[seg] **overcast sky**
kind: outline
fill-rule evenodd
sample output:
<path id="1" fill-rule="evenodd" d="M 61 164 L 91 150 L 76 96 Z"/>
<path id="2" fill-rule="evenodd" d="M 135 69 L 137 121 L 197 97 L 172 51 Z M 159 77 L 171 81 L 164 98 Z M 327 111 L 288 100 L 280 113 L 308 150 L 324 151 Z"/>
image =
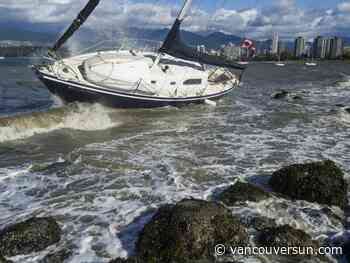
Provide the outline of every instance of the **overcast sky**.
<path id="1" fill-rule="evenodd" d="M 274 31 L 279 32 L 282 37 L 290 39 L 300 35 L 310 39 L 319 34 L 330 35 L 350 36 L 350 0 L 258 0 L 247 0 L 243 1 L 237 0 L 194 0 L 193 6 L 184 26 L 187 30 L 196 31 L 218 31 L 260 39 L 265 39 L 270 37 Z M 94 30 L 99 30 L 103 27 L 117 28 L 130 27 L 142 27 L 163 28 L 171 25 L 183 1 L 175 0 L 103 0 L 85 26 Z M 0 22 L 2 26 L 5 22 L 10 26 L 24 26 L 35 31 L 40 31 L 44 28 L 58 28 L 67 26 L 88 0 L 0 0 Z"/>

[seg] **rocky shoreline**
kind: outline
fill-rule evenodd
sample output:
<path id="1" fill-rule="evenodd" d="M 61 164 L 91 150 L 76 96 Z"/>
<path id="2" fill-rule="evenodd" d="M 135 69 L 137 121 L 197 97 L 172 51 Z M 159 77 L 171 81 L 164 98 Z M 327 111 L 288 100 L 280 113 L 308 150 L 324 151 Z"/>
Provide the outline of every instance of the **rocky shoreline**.
<path id="1" fill-rule="evenodd" d="M 291 201 L 303 200 L 312 203 L 317 203 L 324 208 L 321 210 L 335 220 L 346 221 L 332 212 L 335 207 L 342 210 L 347 209 L 348 203 L 347 196 L 348 184 L 341 169 L 331 160 L 318 162 L 292 165 L 281 169 L 273 173 L 265 188 L 246 182 L 236 182 L 210 200 L 185 199 L 175 204 L 161 206 L 139 234 L 134 254 L 128 259 L 114 259 L 109 263 L 160 263 L 167 262 L 171 263 L 208 262 L 239 262 L 245 258 L 241 256 L 234 257 L 227 253 L 219 257 L 215 254 L 215 246 L 221 244 L 227 247 L 231 246 L 238 247 L 252 246 L 271 247 L 312 247 L 317 249 L 323 246 L 334 246 L 327 238 L 323 242 L 313 239 L 308 233 L 287 224 L 280 224 L 277 218 L 272 218 L 261 216 L 242 219 L 237 215 L 233 215 L 229 207 L 237 207 L 244 206 L 248 202 L 259 202 L 270 199 L 277 198 L 287 199 Z M 28 220 L 5 228 L 0 231 L 0 263 L 11 263 L 6 258 L 41 251 L 60 242 L 62 235 L 62 230 L 54 218 L 33 218 Z M 276 257 L 271 255 L 257 258 L 257 262 L 266 262 L 267 259 L 276 262 L 332 262 L 329 257 L 300 255 Z M 75 252 L 68 249 L 53 253 L 49 253 L 40 263 L 58 263 L 69 262 L 69 256 Z M 345 240 L 336 245 L 342 246 L 345 257 L 350 261 L 350 242 Z"/>

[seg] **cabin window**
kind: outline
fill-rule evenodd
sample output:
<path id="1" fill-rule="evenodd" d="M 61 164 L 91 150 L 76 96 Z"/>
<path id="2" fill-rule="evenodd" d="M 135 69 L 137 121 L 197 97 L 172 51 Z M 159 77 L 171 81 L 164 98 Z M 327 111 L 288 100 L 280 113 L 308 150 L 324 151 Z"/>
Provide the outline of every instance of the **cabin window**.
<path id="1" fill-rule="evenodd" d="M 156 84 L 158 82 L 154 80 L 153 81 L 152 79 L 151 84 Z"/>
<path id="2" fill-rule="evenodd" d="M 176 82 L 171 82 L 170 85 L 176 85 Z"/>
<path id="3" fill-rule="evenodd" d="M 202 79 L 189 79 L 183 82 L 185 83 L 182 84 L 187 85 L 201 85 L 202 83 Z"/>

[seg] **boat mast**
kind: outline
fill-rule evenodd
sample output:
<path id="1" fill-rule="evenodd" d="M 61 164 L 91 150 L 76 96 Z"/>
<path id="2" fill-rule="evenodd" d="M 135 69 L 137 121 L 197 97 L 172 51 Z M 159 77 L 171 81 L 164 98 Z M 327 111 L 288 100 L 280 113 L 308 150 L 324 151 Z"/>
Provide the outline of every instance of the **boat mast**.
<path id="1" fill-rule="evenodd" d="M 246 67 L 237 64 L 232 61 L 218 57 L 218 56 L 200 52 L 196 49 L 185 44 L 181 36 L 181 25 L 183 21 L 188 13 L 192 2 L 192 0 L 186 0 L 183 7 L 175 21 L 167 36 L 159 50 L 160 55 L 167 54 L 173 57 L 184 60 L 196 62 L 202 64 L 215 66 L 232 69 L 245 70 Z M 157 63 L 157 61 L 154 62 Z"/>
<path id="2" fill-rule="evenodd" d="M 192 0 L 185 0 L 183 6 L 176 19 L 170 30 L 163 43 L 163 45 L 170 39 L 172 34 L 173 34 L 174 29 L 177 25 L 182 23 L 182 22 L 186 17 L 186 16 L 188 13 L 192 3 Z M 152 67 L 156 66 L 159 62 L 163 54 L 160 52 L 157 57 Z"/>
<path id="3" fill-rule="evenodd" d="M 181 21 L 183 21 L 185 18 L 191 6 L 192 2 L 192 0 L 185 0 L 185 2 L 181 11 L 179 14 L 177 19 Z"/>
<path id="4" fill-rule="evenodd" d="M 99 3 L 101 1 L 99 0 L 89 0 L 89 1 L 82 11 L 81 11 L 71 25 L 65 32 L 56 42 L 54 46 L 49 51 L 49 56 L 54 57 L 56 57 L 55 52 L 61 48 L 71 37 L 84 23 L 95 9 Z"/>
<path id="5" fill-rule="evenodd" d="M 163 47 L 167 45 L 169 43 L 167 42 L 172 42 L 177 35 L 179 29 L 181 24 L 185 18 L 187 14 L 188 13 L 192 3 L 192 0 L 185 0 L 184 4 L 179 14 L 166 37 L 163 43 Z"/>

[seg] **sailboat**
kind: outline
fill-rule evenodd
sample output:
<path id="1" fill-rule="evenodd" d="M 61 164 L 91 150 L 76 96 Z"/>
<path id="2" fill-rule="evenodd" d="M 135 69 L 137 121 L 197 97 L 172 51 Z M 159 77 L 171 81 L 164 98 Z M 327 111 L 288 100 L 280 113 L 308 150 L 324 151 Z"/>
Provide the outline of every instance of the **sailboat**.
<path id="1" fill-rule="evenodd" d="M 279 62 L 274 65 L 281 67 L 283 67 L 287 64 L 280 62 Z"/>
<path id="2" fill-rule="evenodd" d="M 318 64 L 314 61 L 313 57 L 312 60 L 310 62 L 306 61 L 305 64 L 305 66 L 312 67 L 318 66 L 316 65 Z"/>
<path id="3" fill-rule="evenodd" d="M 209 104 L 229 93 L 239 86 L 241 78 L 246 67 L 214 55 L 206 54 L 184 44 L 180 34 L 180 26 L 188 15 L 193 0 L 186 0 L 178 16 L 161 46 L 157 51 L 119 50 L 114 49 L 84 54 L 63 59 L 58 57 L 57 52 L 81 26 L 98 6 L 100 0 L 90 0 L 71 25 L 49 52 L 52 61 L 41 65 L 32 66 L 38 77 L 52 93 L 57 95 L 67 102 L 79 101 L 88 102 L 98 102 L 108 106 L 117 107 L 140 107 L 144 108 L 168 106 L 179 106 L 194 103 L 208 102 Z"/>
<path id="4" fill-rule="evenodd" d="M 280 55 L 279 53 L 278 58 L 278 62 L 274 64 L 277 66 L 282 67 L 284 67 L 286 64 L 282 62 L 281 63 Z"/>

